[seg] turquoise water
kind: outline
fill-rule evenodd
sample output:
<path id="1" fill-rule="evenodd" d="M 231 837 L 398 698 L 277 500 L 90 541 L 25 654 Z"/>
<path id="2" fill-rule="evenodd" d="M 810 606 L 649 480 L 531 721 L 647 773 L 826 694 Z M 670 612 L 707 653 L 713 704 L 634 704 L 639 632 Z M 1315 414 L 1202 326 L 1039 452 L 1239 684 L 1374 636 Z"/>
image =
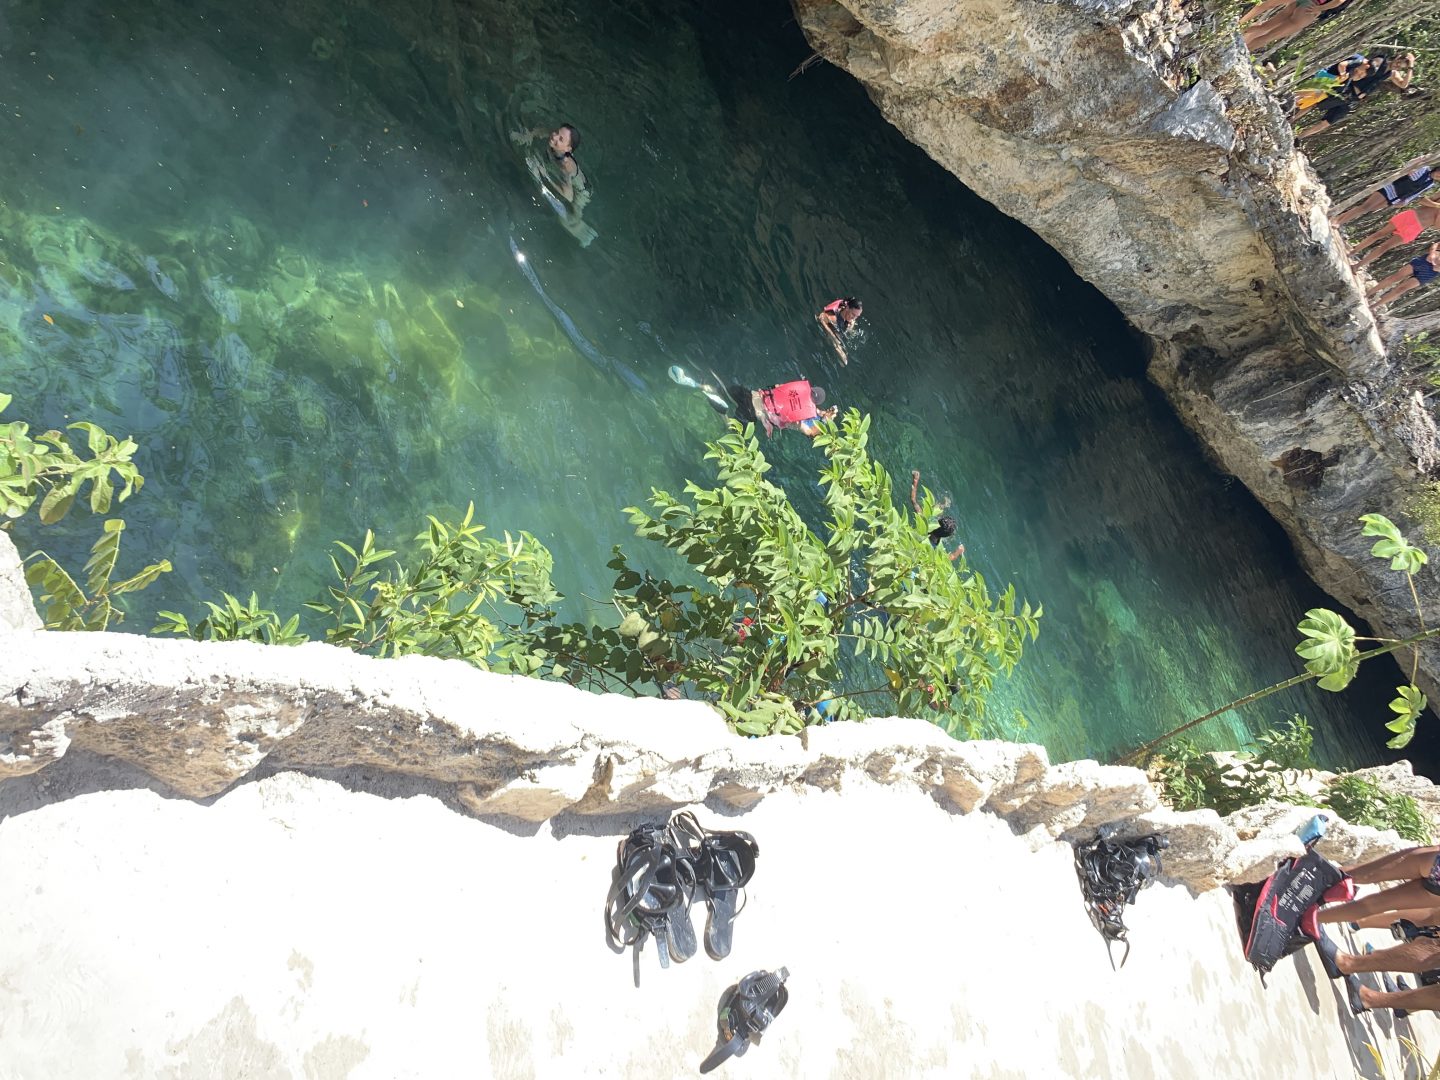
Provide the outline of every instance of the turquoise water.
<path id="1" fill-rule="evenodd" d="M 7 0 L 0 9 L 7 49 L 0 70 L 0 388 L 16 394 L 15 414 L 48 425 L 85 416 L 139 440 L 147 488 L 125 508 L 129 557 L 170 557 L 176 571 L 136 599 L 127 629 L 147 630 L 158 607 L 190 610 L 226 589 L 290 610 L 318 590 L 330 539 L 411 536 L 424 513 L 458 512 L 472 499 L 493 529 L 531 530 L 555 552 L 557 583 L 580 612 L 608 587 L 611 544 L 641 553 L 618 509 L 703 472 L 699 453 L 720 422 L 701 397 L 667 380 L 669 364 L 755 385 L 807 374 L 839 404 L 874 412 L 876 454 L 897 476 L 919 467 L 930 487 L 953 498 L 970 559 L 992 582 L 1010 580 L 1046 610 L 1041 639 L 994 701 L 992 733 L 1043 740 L 1058 757 L 1114 754 L 1222 701 L 1295 672 L 1293 623 L 1322 598 L 1297 571 L 1284 541 L 1239 486 L 1215 475 L 1143 376 L 1141 352 L 1115 311 L 1037 239 L 975 198 L 889 129 L 853 82 L 826 66 L 786 80 L 808 53 L 782 2 L 533 4 L 441 3 L 421 16 L 409 5 L 70 4 Z M 598 240 L 583 250 L 538 197 L 506 132 L 564 120 L 579 126 Z M 1327 760 L 1375 760 L 1383 702 L 1372 687 L 1341 697 L 1306 690 L 1210 730 L 1220 745 L 1300 710 L 1316 723 Z M 865 334 L 841 369 L 810 314 L 842 293 L 865 299 Z M 817 507 L 815 450 L 790 434 L 768 443 L 777 475 L 804 509 Z M 94 526 L 81 515 L 59 530 L 18 529 L 19 543 L 82 559 Z"/>

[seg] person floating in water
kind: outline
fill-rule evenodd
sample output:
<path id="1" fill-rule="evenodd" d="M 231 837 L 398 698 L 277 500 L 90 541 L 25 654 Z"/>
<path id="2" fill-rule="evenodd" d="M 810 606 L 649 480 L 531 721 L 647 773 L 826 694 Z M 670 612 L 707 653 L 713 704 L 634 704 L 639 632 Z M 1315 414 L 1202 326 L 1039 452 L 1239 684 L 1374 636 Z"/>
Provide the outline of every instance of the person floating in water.
<path id="1" fill-rule="evenodd" d="M 821 421 L 834 420 L 839 410 L 835 407 L 825 410 L 820 409 L 827 397 L 822 387 L 812 387 L 808 380 L 801 379 L 759 390 L 751 390 L 739 384 L 726 388 L 736 405 L 736 416 L 743 423 L 761 425 L 768 437 L 777 429 L 796 428 L 808 438 L 814 438 L 819 433 Z"/>
<path id="2" fill-rule="evenodd" d="M 511 138 L 518 146 L 529 147 L 536 139 L 547 138 L 547 153 L 543 158 L 533 152 L 527 152 L 526 163 L 531 173 L 540 184 L 542 191 L 569 231 L 586 247 L 596 237 L 595 230 L 583 221 L 582 212 L 590 201 L 592 192 L 585 174 L 574 156 L 581 140 L 578 131 L 571 123 L 563 123 L 548 133 L 542 128 L 511 132 Z"/>
<path id="3" fill-rule="evenodd" d="M 815 317 L 830 339 L 843 365 L 848 363 L 848 355 L 842 339 L 854 332 L 855 325 L 864 310 L 860 300 L 854 297 L 846 297 L 829 302 Z"/>
<path id="4" fill-rule="evenodd" d="M 1370 296 L 1372 306 L 1377 309 L 1388 306 L 1400 297 L 1414 289 L 1428 284 L 1440 275 L 1440 241 L 1431 244 L 1426 254 L 1413 259 L 1406 265 L 1376 284 Z"/>
<path id="5" fill-rule="evenodd" d="M 936 528 L 930 532 L 928 538 L 931 544 L 943 549 L 943 540 L 954 535 L 956 531 L 956 522 L 954 518 L 943 513 L 950 505 L 950 500 L 947 496 L 935 509 L 941 514 Z M 918 489 L 921 475 L 919 470 L 912 470 L 912 483 L 910 498 L 915 514 L 920 517 L 923 513 L 918 498 Z M 965 545 L 961 543 L 947 556 L 952 562 L 965 553 Z"/>

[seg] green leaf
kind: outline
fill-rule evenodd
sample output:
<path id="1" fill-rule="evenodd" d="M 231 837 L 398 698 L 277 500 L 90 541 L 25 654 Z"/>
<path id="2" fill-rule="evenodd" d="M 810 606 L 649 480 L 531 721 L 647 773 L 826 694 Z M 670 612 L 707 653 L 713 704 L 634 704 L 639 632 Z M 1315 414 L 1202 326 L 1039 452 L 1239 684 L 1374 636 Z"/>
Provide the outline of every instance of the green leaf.
<path id="1" fill-rule="evenodd" d="M 91 556 L 84 568 L 87 589 L 91 596 L 99 597 L 104 595 L 118 558 L 121 534 L 125 527 L 124 520 L 116 518 L 105 521 L 101 535 L 91 547 Z"/>
<path id="2" fill-rule="evenodd" d="M 110 586 L 108 594 L 113 596 L 142 590 L 150 585 L 163 573 L 171 572 L 173 568 L 169 560 L 162 560 L 157 563 L 151 564 L 132 576 Z"/>
<path id="3" fill-rule="evenodd" d="M 43 524 L 54 524 L 63 518 L 70 508 L 74 500 L 74 488 L 69 484 L 63 484 L 55 487 L 50 490 L 42 501 L 40 511 L 40 519 Z"/>
<path id="4" fill-rule="evenodd" d="M 1358 666 L 1358 652 L 1355 646 L 1355 631 L 1340 615 L 1327 609 L 1314 608 L 1309 611 L 1297 627 L 1306 639 L 1296 646 L 1295 652 L 1306 660 L 1305 669 L 1314 675 L 1321 676 L 1321 685 L 1328 689 L 1337 689 L 1349 682 Z M 1340 686 L 1326 685 L 1327 677 L 1333 684 L 1341 675 L 1346 676 Z"/>
<path id="5" fill-rule="evenodd" d="M 1362 535 L 1380 537 L 1370 550 L 1374 557 L 1391 559 L 1390 569 L 1412 574 L 1429 561 L 1424 551 L 1405 542 L 1397 527 L 1388 518 L 1378 514 L 1367 514 L 1358 519 L 1363 523 Z"/>
<path id="6" fill-rule="evenodd" d="M 8 394 L 0 393 L 0 412 L 3 412 L 13 400 L 12 396 Z"/>

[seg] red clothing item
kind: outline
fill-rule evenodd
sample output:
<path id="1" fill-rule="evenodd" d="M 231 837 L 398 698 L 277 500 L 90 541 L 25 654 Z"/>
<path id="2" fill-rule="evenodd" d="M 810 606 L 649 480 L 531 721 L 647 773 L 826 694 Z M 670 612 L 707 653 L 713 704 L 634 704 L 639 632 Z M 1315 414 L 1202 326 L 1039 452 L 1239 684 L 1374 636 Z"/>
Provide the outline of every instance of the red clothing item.
<path id="1" fill-rule="evenodd" d="M 778 385 L 762 392 L 762 399 L 765 409 L 782 425 L 796 424 L 818 417 L 818 409 L 813 399 L 809 381 L 802 379 Z"/>

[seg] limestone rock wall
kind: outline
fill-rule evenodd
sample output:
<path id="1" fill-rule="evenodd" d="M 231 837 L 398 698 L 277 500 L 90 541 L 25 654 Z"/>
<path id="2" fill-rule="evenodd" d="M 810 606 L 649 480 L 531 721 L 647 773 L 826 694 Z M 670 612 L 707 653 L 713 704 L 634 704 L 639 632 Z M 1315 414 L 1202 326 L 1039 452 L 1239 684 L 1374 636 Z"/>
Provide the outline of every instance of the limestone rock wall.
<path id="1" fill-rule="evenodd" d="M 1280 856 L 1300 852 L 1293 829 L 1312 812 L 1284 805 L 1258 827 L 1248 817 L 1237 824 L 1208 811 L 1178 814 L 1163 808 L 1143 771 L 1085 761 L 1052 764 L 1042 746 L 991 741 L 956 742 L 925 721 L 897 719 L 809 728 L 798 738 L 746 739 L 731 734 L 717 714 L 700 703 L 594 695 L 557 683 L 485 673 L 459 662 L 420 657 L 379 660 L 320 643 L 284 648 L 245 643 L 202 643 L 121 634 L 8 629 L 0 637 L 0 784 L 30 777 L 26 798 L 45 799 L 52 780 L 59 791 L 96 771 L 96 762 L 145 776 L 161 790 L 190 799 L 212 799 L 254 775 L 289 770 L 324 775 L 353 770 L 441 792 L 459 812 L 530 827 L 560 819 L 610 820 L 703 804 L 728 814 L 744 814 L 772 795 L 814 795 L 876 785 L 935 803 L 954 816 L 988 813 L 1003 820 L 1037 850 L 1059 840 L 1089 838 L 1100 825 L 1116 826 L 1122 836 L 1161 831 L 1173 838 L 1166 874 L 1198 891 L 1266 875 Z M 1404 845 L 1396 835 L 1341 823 L 1326 841 L 1327 854 L 1349 863 Z M 0 532 L 0 589 L 12 584 L 19 568 L 8 539 Z M 0 620 L 0 629 L 24 622 L 14 613 Z"/>
<path id="2" fill-rule="evenodd" d="M 1423 404 L 1395 386 L 1396 373 L 1326 215 L 1329 198 L 1292 139 L 1283 117 L 1256 78 L 1239 38 L 1191 0 L 791 0 L 801 26 L 820 55 L 859 78 L 885 117 L 967 186 L 1041 235 L 1153 341 L 1151 374 L 1224 470 L 1239 477 L 1288 531 L 1309 571 L 1323 587 L 1378 626 L 1399 635 L 1415 627 L 1408 596 L 1357 536 L 1359 514 L 1380 511 L 1399 521 L 1405 496 L 1437 465 L 1435 426 Z M 1418 584 L 1429 607 L 1440 601 L 1440 581 L 1432 567 Z M 1440 650 L 1426 660 L 1425 686 L 1434 697 Z"/>
<path id="3" fill-rule="evenodd" d="M 0 901 L 9 928 L 0 958 L 0 1077 L 79 1080 L 108 1076 L 378 1078 L 474 1075 L 517 1080 L 691 1075 L 717 1041 L 716 1014 L 725 988 L 753 969 L 788 968 L 790 1001 L 764 1038 L 724 1073 L 766 1078 L 1012 1076 L 1128 1079 L 1257 1074 L 1282 1059 L 1304 1076 L 1346 1075 L 1370 1043 L 1392 1076 L 1405 1071 L 1402 1044 L 1355 1024 L 1306 953 L 1284 961 L 1264 988 L 1243 959 L 1230 900 L 1215 884 L 1260 877 L 1299 845 L 1292 830 L 1311 810 L 1263 806 L 1230 818 L 1165 811 L 1140 771 L 1083 761 L 1052 765 L 1040 746 L 950 740 L 922 721 L 888 720 L 807 730 L 803 738 L 739 739 L 701 704 L 590 695 L 563 685 L 484 674 L 456 660 L 366 658 L 318 643 L 294 649 L 35 630 L 9 538 L 0 532 Z M 631 956 L 606 944 L 601 917 L 620 836 L 683 807 L 709 827 L 746 829 L 761 849 L 729 956 L 660 967 L 653 941 Z M 1145 889 L 1124 915 L 1134 953 L 1118 973 L 1087 919 L 1068 844 L 1101 826 L 1169 836 L 1164 879 Z M 1339 825 L 1325 841 L 1328 855 L 1349 862 L 1404 845 L 1395 835 Z M 1437 1028 L 1422 1016 L 1411 1033 L 1433 1043 Z M 697 898 L 689 914 L 701 936 L 708 916 Z"/>

